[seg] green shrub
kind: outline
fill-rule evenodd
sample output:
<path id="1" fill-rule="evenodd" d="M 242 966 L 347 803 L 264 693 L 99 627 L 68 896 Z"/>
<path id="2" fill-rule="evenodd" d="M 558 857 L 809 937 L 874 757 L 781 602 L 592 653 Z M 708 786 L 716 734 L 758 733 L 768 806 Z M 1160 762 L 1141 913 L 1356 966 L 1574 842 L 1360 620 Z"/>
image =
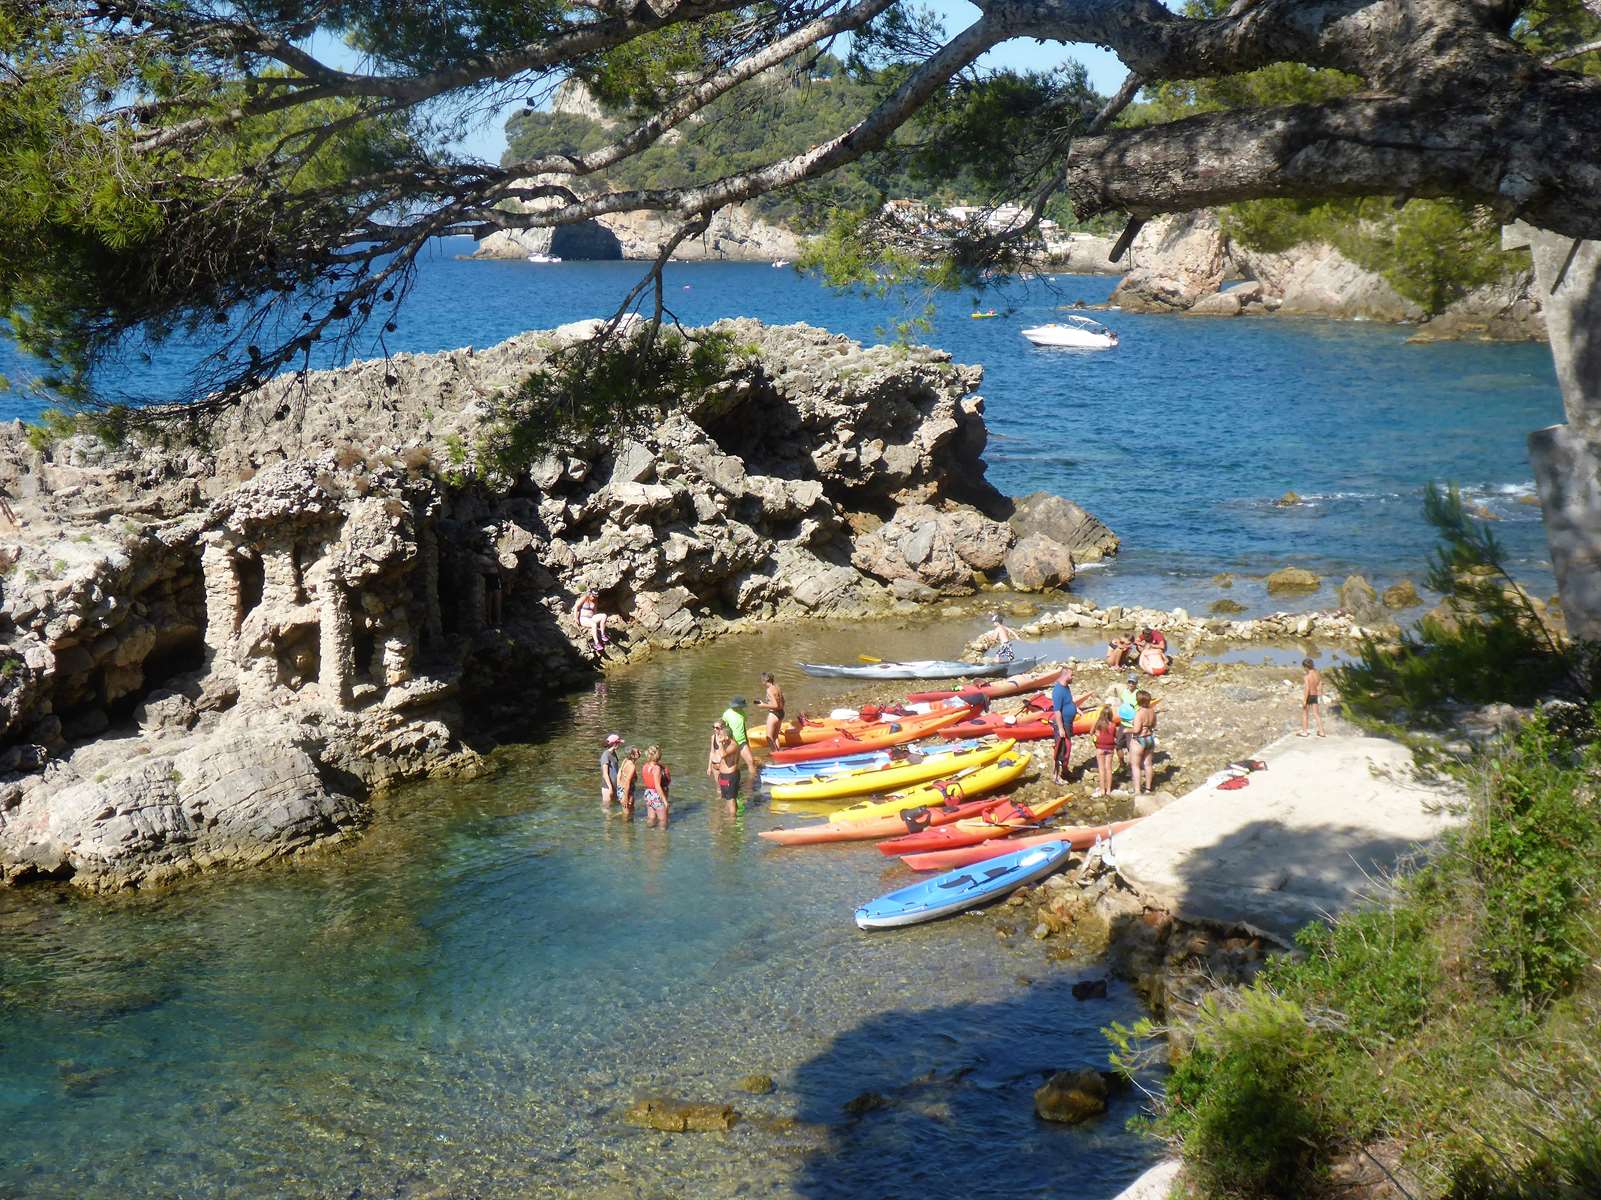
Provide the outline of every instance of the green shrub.
<path id="1" fill-rule="evenodd" d="M 1308 1081 L 1318 1073 L 1319 1043 L 1300 1006 L 1263 988 L 1244 990 L 1226 1004 L 1210 997 L 1200 1008 L 1193 1049 L 1169 1079 L 1164 1120 L 1166 1131 L 1181 1142 L 1190 1177 L 1210 1195 L 1288 1195 L 1308 1183 L 1331 1129 Z"/>
<path id="2" fill-rule="evenodd" d="M 1402 722 L 1439 726 L 1448 721 L 1450 702 L 1529 704 L 1582 678 L 1585 649 L 1560 647 L 1530 598 L 1506 569 L 1504 552 L 1489 526 L 1468 513 L 1455 486 L 1442 490 L 1431 484 L 1425 491 L 1424 514 L 1442 537 L 1426 582 L 1444 597 L 1442 613 L 1427 615 L 1395 645 L 1364 642 L 1355 661 L 1332 672 L 1346 710 L 1359 719 L 1384 725 Z"/>

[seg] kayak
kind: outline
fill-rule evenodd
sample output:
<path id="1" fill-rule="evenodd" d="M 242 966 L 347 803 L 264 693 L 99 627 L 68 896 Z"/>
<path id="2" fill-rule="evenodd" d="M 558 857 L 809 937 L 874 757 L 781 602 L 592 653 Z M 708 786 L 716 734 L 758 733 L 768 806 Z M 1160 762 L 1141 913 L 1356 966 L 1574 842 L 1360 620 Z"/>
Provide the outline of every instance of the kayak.
<path id="1" fill-rule="evenodd" d="M 1035 668 L 1041 660 L 1035 659 L 971 663 L 954 660 L 920 660 L 852 665 L 799 663 L 800 668 L 808 674 L 817 677 L 836 677 L 885 680 L 934 679 L 999 676 L 1011 672 L 1021 672 Z"/>
<path id="2" fill-rule="evenodd" d="M 961 705 L 961 700 L 943 702 L 936 706 L 928 705 L 916 707 L 890 706 L 881 710 L 868 710 L 871 715 L 863 715 L 859 709 L 848 717 L 801 717 L 782 725 L 780 731 L 780 747 L 811 744 L 844 735 L 861 736 L 870 734 L 883 725 Z M 769 745 L 766 728 L 752 726 L 748 731 L 749 742 L 754 747 L 764 748 Z"/>
<path id="3" fill-rule="evenodd" d="M 1051 718 L 1054 709 L 1047 704 L 1043 709 L 1037 708 L 1009 714 L 987 713 L 956 723 L 941 730 L 938 736 L 952 738 L 979 738 L 991 735 L 1002 736 L 1019 741 L 1039 740 L 1054 737 L 1055 731 Z M 1092 731 L 1101 709 L 1097 707 L 1076 713 L 1072 726 L 1074 735 L 1083 735 Z"/>
<path id="4" fill-rule="evenodd" d="M 807 781 L 781 782 L 769 789 L 775 801 L 822 802 L 878 793 L 892 792 L 990 763 L 1003 756 L 1013 745 L 1009 742 L 982 746 L 960 754 L 923 756 L 916 760 L 878 767 L 861 768 Z"/>
<path id="5" fill-rule="evenodd" d="M 974 864 L 1006 853 L 1017 846 L 1035 846 L 1058 840 L 1067 842 L 1073 850 L 1084 850 L 1092 846 L 1097 838 L 1107 838 L 1135 824 L 1137 819 L 1106 825 L 1067 827 L 1045 834 L 1019 838 L 1000 839 L 961 848 L 916 853 L 902 856 L 902 862 L 917 871 L 946 870 Z"/>
<path id="6" fill-rule="evenodd" d="M 800 782 L 848 771 L 910 761 L 913 756 L 944 756 L 971 750 L 981 746 L 981 738 L 934 745 L 921 751 L 913 745 L 899 746 L 884 750 L 854 754 L 831 759 L 821 759 L 789 764 L 764 765 L 758 772 L 762 782 Z"/>
<path id="7" fill-rule="evenodd" d="M 1068 803 L 1071 797 L 1064 796 L 1035 805 L 1023 805 L 1014 800 L 1006 800 L 988 807 L 979 815 L 904 834 L 878 843 L 877 849 L 885 855 L 892 856 L 942 849 L 954 849 L 1009 835 L 1023 829 L 1036 828 Z"/>
<path id="8" fill-rule="evenodd" d="M 960 912 L 998 898 L 1046 876 L 1067 863 L 1072 848 L 1060 841 L 1019 849 L 999 857 L 974 870 L 956 870 L 883 895 L 856 909 L 856 924 L 864 930 L 905 926 Z"/>
<path id="9" fill-rule="evenodd" d="M 990 700 L 1001 699 L 1037 692 L 1052 685 L 1060 673 L 1057 668 L 1038 674 L 1014 674 L 1006 678 L 989 683 L 977 684 L 965 689 L 927 691 L 908 694 L 905 700 L 908 705 L 946 700 L 974 692 L 980 693 Z"/>
<path id="10" fill-rule="evenodd" d="M 1014 782 L 1028 771 L 1031 761 L 1026 755 L 1014 751 L 1014 743 L 1006 742 L 995 748 L 998 756 L 987 762 L 980 762 L 959 772 L 942 775 L 918 786 L 875 798 L 865 799 L 831 813 L 829 820 L 838 825 L 890 816 L 909 808 L 945 803 L 958 803 L 965 799 L 995 791 Z"/>
<path id="11" fill-rule="evenodd" d="M 989 809 L 1005 805 L 1010 802 L 1003 798 L 984 797 L 954 805 L 928 806 L 904 810 L 896 814 L 875 819 L 836 824 L 827 820 L 798 828 L 761 831 L 757 836 L 776 844 L 790 846 L 873 840 L 888 838 L 922 829 L 941 826 L 979 816 Z"/>
<path id="12" fill-rule="evenodd" d="M 973 711 L 969 706 L 957 706 L 941 712 L 879 724 L 871 731 L 858 735 L 843 733 L 823 741 L 775 750 L 769 755 L 769 761 L 776 763 L 790 763 L 837 757 L 842 755 L 884 749 L 918 740 L 971 715 Z"/>

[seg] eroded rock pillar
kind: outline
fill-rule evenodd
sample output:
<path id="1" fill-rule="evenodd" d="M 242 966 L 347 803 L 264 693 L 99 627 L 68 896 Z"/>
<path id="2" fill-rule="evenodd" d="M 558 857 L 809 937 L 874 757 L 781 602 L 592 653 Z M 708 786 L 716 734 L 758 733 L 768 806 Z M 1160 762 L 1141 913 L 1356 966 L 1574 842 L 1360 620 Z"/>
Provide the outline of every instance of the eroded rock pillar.
<path id="1" fill-rule="evenodd" d="M 342 705 L 350 701 L 355 667 L 354 658 L 354 634 L 349 596 L 345 587 L 336 580 L 327 577 L 319 588 L 319 688 L 326 702 Z"/>
<path id="2" fill-rule="evenodd" d="M 237 636 L 240 621 L 241 591 L 238 576 L 234 568 L 231 548 L 213 540 L 204 547 L 201 558 L 206 614 L 205 641 L 208 655 L 214 658 L 227 657 Z"/>
<path id="3" fill-rule="evenodd" d="M 1578 638 L 1601 639 L 1601 241 L 1580 241 L 1519 223 L 1502 231 L 1504 248 L 1526 246 L 1531 250 L 1567 422 L 1531 433 L 1528 443 L 1561 602 L 1571 635 Z"/>

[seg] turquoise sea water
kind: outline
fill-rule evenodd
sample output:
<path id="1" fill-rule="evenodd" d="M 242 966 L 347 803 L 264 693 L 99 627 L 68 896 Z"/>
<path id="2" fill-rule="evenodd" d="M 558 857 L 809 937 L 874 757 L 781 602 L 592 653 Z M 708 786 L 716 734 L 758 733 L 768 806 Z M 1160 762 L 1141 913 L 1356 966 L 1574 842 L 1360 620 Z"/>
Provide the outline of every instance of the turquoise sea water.
<path id="1" fill-rule="evenodd" d="M 1006 942 L 975 917 L 871 937 L 849 924 L 853 906 L 906 878 L 866 847 L 771 851 L 754 834 L 780 821 L 762 807 L 729 817 L 700 773 L 707 724 L 733 691 L 753 695 L 759 670 L 780 671 L 796 707 L 826 704 L 828 689 L 793 675 L 796 659 L 946 653 L 976 628 L 972 623 L 757 633 L 625 671 L 528 724 L 492 779 L 410 787 L 382 803 L 373 832 L 355 844 L 294 867 L 210 878 L 158 895 L 87 898 L 53 887 L 0 895 L 0 1197 L 947 1196 L 1109 1196 L 1154 1154 L 1122 1127 L 1138 1096 L 1120 1097 L 1109 1120 L 1066 1131 L 1034 1121 L 1030 1095 L 1048 1070 L 1105 1061 L 1099 1027 L 1137 1011 L 1126 989 L 1082 1005 L 1068 991 L 1088 966 L 1061 969 L 1024 930 Z M 986 367 L 991 479 L 1013 495 L 1044 487 L 1078 499 L 1125 537 L 1126 554 L 1080 581 L 1097 598 L 1204 607 L 1218 570 L 1241 574 L 1233 595 L 1258 608 L 1268 601 L 1249 576 L 1298 562 L 1337 578 L 1359 568 L 1379 582 L 1420 570 L 1431 540 L 1417 513 L 1424 481 L 1454 478 L 1491 506 L 1514 556 L 1538 584 L 1545 554 L 1536 510 L 1515 502 L 1529 487 L 1523 435 L 1561 416 L 1544 346 L 1404 345 L 1404 330 L 1350 324 L 1108 315 L 1124 344 L 1106 355 L 1032 350 L 1016 332 L 1073 300 L 1102 301 L 1113 281 L 1066 277 L 987 295 L 1004 317 L 970 322 L 967 296 L 944 297 L 931 341 Z M 455 244 L 430 261 L 390 348 L 433 351 L 604 313 L 637 276 L 637 264 L 459 263 Z M 819 324 L 866 339 L 900 313 L 758 264 L 672 267 L 673 307 L 686 324 L 739 314 Z M 665 834 L 600 816 L 591 764 L 609 730 L 662 745 L 679 781 L 675 826 Z M 669 1136 L 632 1129 L 617 1118 L 634 1097 L 657 1092 L 734 1104 L 750 1118 L 729 1134 Z M 149 396 L 167 393 L 195 353 L 177 346 L 112 381 Z M 771 1096 L 747 1097 L 734 1084 L 753 1071 L 776 1078 Z M 1271 505 L 1289 487 L 1310 501 L 1289 511 Z M 867 1091 L 884 1098 L 852 1116 L 845 1104 Z M 0 345 L 0 374 L 20 365 Z"/>

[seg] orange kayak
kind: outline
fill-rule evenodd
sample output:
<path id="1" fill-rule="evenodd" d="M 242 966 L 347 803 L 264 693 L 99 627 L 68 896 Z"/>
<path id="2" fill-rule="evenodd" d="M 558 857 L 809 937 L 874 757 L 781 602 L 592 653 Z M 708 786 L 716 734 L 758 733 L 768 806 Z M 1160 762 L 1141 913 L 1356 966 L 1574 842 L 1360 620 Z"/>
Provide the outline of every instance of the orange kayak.
<path id="1" fill-rule="evenodd" d="M 1035 805 L 1025 805 L 1012 799 L 992 806 L 977 816 L 907 833 L 878 843 L 877 848 L 881 853 L 890 856 L 943 849 L 954 849 L 972 845 L 1027 829 L 1038 829 L 1042 823 L 1066 805 L 1071 797 L 1063 796 Z"/>
<path id="2" fill-rule="evenodd" d="M 932 826 L 943 826 L 966 818 L 977 817 L 988 809 L 1010 804 L 1005 798 L 988 797 L 953 805 L 927 806 L 872 820 L 837 824 L 827 821 L 799 828 L 762 831 L 757 836 L 783 846 L 805 845 L 881 839 Z"/>
<path id="3" fill-rule="evenodd" d="M 1088 849 L 1098 837 L 1106 838 L 1137 823 L 1136 819 L 1104 825 L 1064 827 L 1051 833 L 1019 838 L 1000 838 L 961 848 L 916 853 L 902 856 L 902 861 L 915 871 L 943 871 L 971 865 L 1027 847 L 1055 841 L 1065 841 L 1075 850 Z"/>
<path id="4" fill-rule="evenodd" d="M 953 706 L 947 710 L 890 722 L 874 722 L 871 729 L 860 734 L 841 733 L 822 741 L 779 749 L 770 754 L 770 761 L 777 763 L 799 762 L 882 749 L 915 741 L 972 715 L 973 709 L 969 706 Z"/>
<path id="5" fill-rule="evenodd" d="M 897 710 L 888 707 L 882 714 L 871 717 L 836 718 L 824 717 L 800 717 L 781 724 L 779 747 L 806 745 L 842 736 L 862 737 L 869 736 L 884 725 L 900 720 L 913 719 L 931 714 Z M 752 747 L 763 748 L 769 745 L 766 728 L 752 723 L 748 730 L 748 737 Z"/>

